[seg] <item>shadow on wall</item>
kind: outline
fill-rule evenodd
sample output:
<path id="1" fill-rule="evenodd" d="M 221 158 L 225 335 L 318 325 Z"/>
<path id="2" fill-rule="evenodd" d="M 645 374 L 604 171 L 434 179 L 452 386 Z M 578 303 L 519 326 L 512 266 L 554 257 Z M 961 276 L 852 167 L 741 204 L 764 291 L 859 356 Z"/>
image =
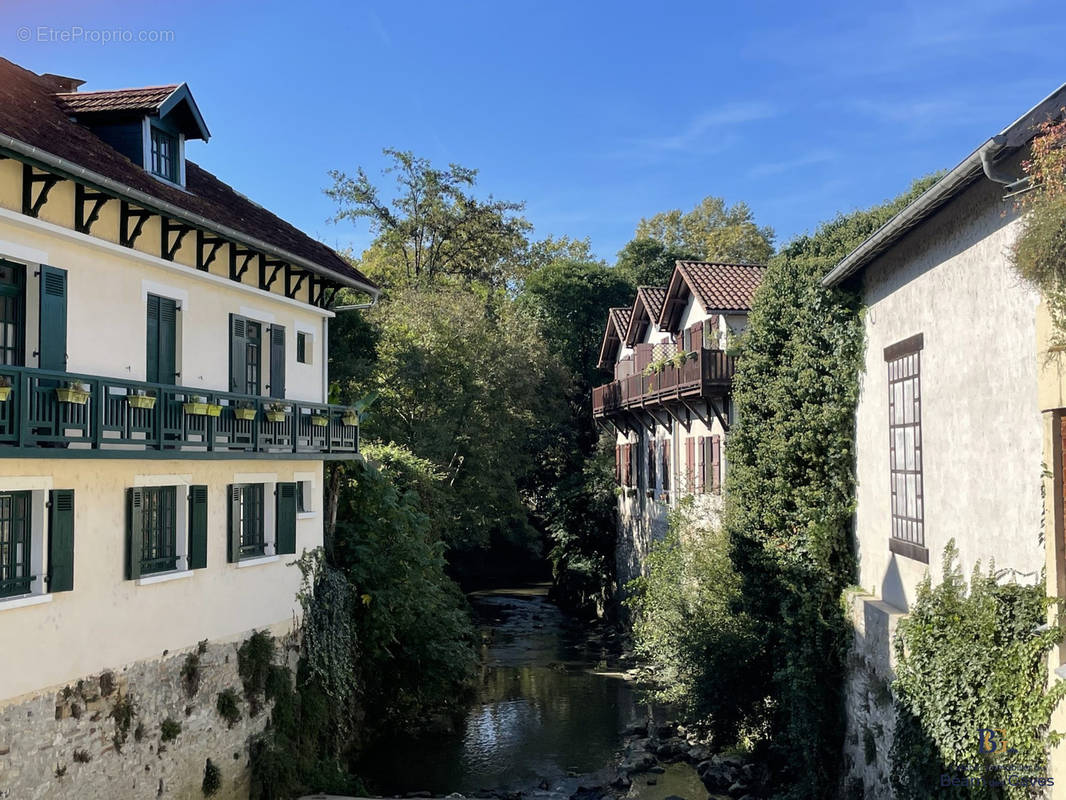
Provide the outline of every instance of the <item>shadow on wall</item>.
<path id="1" fill-rule="evenodd" d="M 906 593 L 898 564 L 897 556 L 893 554 L 883 577 L 880 595 L 885 602 L 904 612 L 909 610 Z"/>

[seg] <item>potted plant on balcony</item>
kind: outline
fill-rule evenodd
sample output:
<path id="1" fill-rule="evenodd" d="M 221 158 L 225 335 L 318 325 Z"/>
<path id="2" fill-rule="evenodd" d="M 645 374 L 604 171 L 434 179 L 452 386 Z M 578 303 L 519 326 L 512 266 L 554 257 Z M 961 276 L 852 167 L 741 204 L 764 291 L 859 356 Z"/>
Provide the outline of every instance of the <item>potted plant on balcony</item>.
<path id="1" fill-rule="evenodd" d="M 329 417 L 319 411 L 315 412 L 313 411 L 310 416 L 311 425 L 317 427 L 327 427 L 329 422 Z"/>
<path id="2" fill-rule="evenodd" d="M 6 402 L 9 400 L 12 390 L 12 380 L 10 376 L 2 375 L 4 376 L 0 376 L 0 402 Z"/>
<path id="3" fill-rule="evenodd" d="M 360 415 L 358 410 L 354 407 L 348 406 L 344 411 L 341 418 L 342 422 L 345 426 L 354 426 L 359 424 Z"/>
<path id="4" fill-rule="evenodd" d="M 208 404 L 206 396 L 200 395 L 188 395 L 186 401 L 183 405 L 184 412 L 188 415 L 204 416 L 208 414 Z"/>
<path id="5" fill-rule="evenodd" d="M 210 403 L 210 402 L 206 404 L 206 412 L 207 416 L 212 417 L 220 417 L 223 406 L 217 403 Z"/>
<path id="6" fill-rule="evenodd" d="M 233 408 L 234 417 L 239 420 L 252 421 L 256 418 L 257 412 L 255 405 L 252 401 L 238 401 Z"/>
<path id="7" fill-rule="evenodd" d="M 77 381 L 68 381 L 64 387 L 57 387 L 56 392 L 59 402 L 78 405 L 85 405 L 88 401 L 90 388 L 89 384 Z"/>
<path id="8" fill-rule="evenodd" d="M 133 408 L 144 409 L 150 409 L 154 408 L 157 398 L 153 395 L 148 395 L 144 389 L 134 389 L 132 394 L 127 394 L 126 398 L 129 406 Z"/>
<path id="9" fill-rule="evenodd" d="M 284 422 L 289 408 L 284 403 L 278 402 L 273 402 L 266 405 L 265 415 L 268 421 L 272 423 L 277 423 Z"/>

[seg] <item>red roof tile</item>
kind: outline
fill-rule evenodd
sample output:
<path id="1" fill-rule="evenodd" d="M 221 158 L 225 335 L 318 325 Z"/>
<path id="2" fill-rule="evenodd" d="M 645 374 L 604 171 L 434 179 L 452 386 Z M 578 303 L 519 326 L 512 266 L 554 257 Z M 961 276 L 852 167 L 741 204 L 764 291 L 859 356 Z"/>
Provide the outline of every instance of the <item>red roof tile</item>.
<path id="1" fill-rule="evenodd" d="M 288 253 L 334 274 L 370 287 L 375 285 L 333 250 L 252 201 L 191 161 L 186 162 L 186 191 L 161 182 L 97 137 L 87 128 L 72 121 L 60 106 L 54 91 L 55 83 L 0 58 L 0 133 L 178 208 L 259 240 L 279 251 L 276 255 L 283 257 Z M 153 87 L 160 92 L 165 87 Z"/>
<path id="2" fill-rule="evenodd" d="M 170 95 L 177 89 L 179 85 L 87 92 L 58 93 L 55 98 L 61 109 L 72 115 L 83 113 L 126 111 L 131 112 L 145 112 L 156 111 Z"/>
<path id="3" fill-rule="evenodd" d="M 750 310 L 754 293 L 762 280 L 763 266 L 691 261 L 678 261 L 676 266 L 707 313 Z"/>

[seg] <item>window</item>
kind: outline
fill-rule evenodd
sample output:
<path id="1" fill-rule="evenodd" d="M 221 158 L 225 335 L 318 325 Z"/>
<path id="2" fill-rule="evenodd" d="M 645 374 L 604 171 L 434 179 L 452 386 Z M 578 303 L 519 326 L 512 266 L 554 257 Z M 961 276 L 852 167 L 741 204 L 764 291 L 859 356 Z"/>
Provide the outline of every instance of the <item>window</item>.
<path id="1" fill-rule="evenodd" d="M 176 486 L 168 487 L 145 487 L 140 489 L 142 496 L 142 504 L 138 542 L 140 546 L 140 575 L 175 570 L 177 562 L 176 541 Z"/>
<path id="2" fill-rule="evenodd" d="M 237 315 L 230 314 L 230 391 L 243 394 L 260 395 L 261 359 L 261 346 L 262 328 L 261 324 Z"/>
<path id="3" fill-rule="evenodd" d="M 151 130 L 151 172 L 158 176 L 175 183 L 179 182 L 178 159 L 178 140 L 176 136 L 153 126 Z"/>
<path id="4" fill-rule="evenodd" d="M 668 496 L 670 489 L 670 440 L 662 440 L 660 443 L 661 467 L 661 480 L 663 493 Z"/>
<path id="5" fill-rule="evenodd" d="M 25 315 L 24 282 L 25 271 L 23 265 L 0 260 L 0 365 L 23 365 L 24 343 L 24 321 Z"/>
<path id="6" fill-rule="evenodd" d="M 302 332 L 297 332 L 297 362 L 307 364 L 312 363 L 312 337 L 310 333 Z"/>
<path id="7" fill-rule="evenodd" d="M 234 486 L 235 502 L 235 532 L 239 537 L 239 558 L 245 558 L 261 556 L 265 553 L 264 518 L 264 484 L 246 484 Z"/>
<path id="8" fill-rule="evenodd" d="M 922 471 L 920 357 L 924 338 L 919 334 L 884 350 L 888 376 L 889 402 L 889 437 L 891 512 L 891 529 L 890 548 L 892 552 L 928 563 L 928 555 L 924 538 L 924 505 Z"/>
<path id="9" fill-rule="evenodd" d="M 0 597 L 8 597 L 30 593 L 33 580 L 36 576 L 31 575 L 31 530 L 29 512 L 30 492 L 11 492 L 0 494 Z"/>

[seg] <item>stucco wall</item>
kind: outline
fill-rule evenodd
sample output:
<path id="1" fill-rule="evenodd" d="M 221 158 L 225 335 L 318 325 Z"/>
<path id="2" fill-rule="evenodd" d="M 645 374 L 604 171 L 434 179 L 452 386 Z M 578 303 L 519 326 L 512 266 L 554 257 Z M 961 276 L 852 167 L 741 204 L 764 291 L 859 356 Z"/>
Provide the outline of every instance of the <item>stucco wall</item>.
<path id="1" fill-rule="evenodd" d="M 295 597 L 301 578 L 291 556 L 252 566 L 227 563 L 227 484 L 246 481 L 277 482 L 301 478 L 313 480 L 314 511 L 297 519 L 296 553 L 322 544 L 322 463 L 310 461 L 158 461 L 87 459 L 0 460 L 0 490 L 42 488 L 75 489 L 75 590 L 52 594 L 50 602 L 15 608 L 0 601 L 0 642 L 4 643 L 0 667 L 0 706 L 37 689 L 68 682 L 82 676 L 190 646 L 203 639 L 225 639 L 259 627 L 290 621 L 299 610 Z M 161 484 L 208 484 L 208 566 L 181 579 L 141 586 L 125 578 L 126 488 L 152 481 Z"/>
<path id="2" fill-rule="evenodd" d="M 175 264 L 158 258 L 158 234 L 144 233 L 141 240 L 156 243 L 154 254 L 123 248 L 101 237 L 82 236 L 70 230 L 70 216 L 63 225 L 52 225 L 42 212 L 43 223 L 0 207 L 0 257 L 27 264 L 27 366 L 35 366 L 37 278 L 33 274 L 41 262 L 68 270 L 68 371 L 144 380 L 146 375 L 146 299 L 149 292 L 177 300 L 181 303 L 178 330 L 178 383 L 188 387 L 229 391 L 229 313 L 240 314 L 267 324 L 278 323 L 286 328 L 286 396 L 291 399 L 322 402 L 325 398 L 324 372 L 326 320 L 332 313 L 220 277 L 213 263 L 210 276 L 178 260 Z M 312 334 L 312 363 L 297 363 L 297 331 Z M 264 340 L 263 395 L 269 382 L 269 361 Z M 215 260 L 225 269 L 228 262 L 224 252 Z"/>
<path id="3" fill-rule="evenodd" d="M 1018 578 L 1033 581 L 1044 561 L 1040 541 L 1042 448 L 1035 345 L 1036 292 L 1016 278 L 1008 262 L 1008 249 L 1018 230 L 1018 220 L 999 187 L 983 179 L 868 267 L 864 279 L 866 354 L 857 413 L 857 494 L 856 535 L 862 587 L 904 611 L 913 600 L 915 588 L 927 565 L 889 552 L 890 518 L 888 395 L 884 348 L 918 333 L 925 335 L 921 359 L 922 425 L 925 540 L 934 577 L 940 575 L 943 548 L 954 537 L 965 572 L 978 560 L 994 559 L 998 568 L 1018 571 Z"/>

